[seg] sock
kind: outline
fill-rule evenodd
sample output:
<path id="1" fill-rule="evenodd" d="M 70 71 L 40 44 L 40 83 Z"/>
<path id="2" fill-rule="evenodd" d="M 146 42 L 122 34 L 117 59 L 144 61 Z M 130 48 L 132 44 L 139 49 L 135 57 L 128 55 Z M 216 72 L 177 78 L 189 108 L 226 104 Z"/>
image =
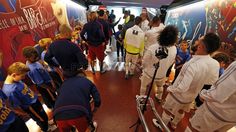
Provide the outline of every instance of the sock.
<path id="1" fill-rule="evenodd" d="M 171 117 L 171 116 L 165 113 L 167 112 L 163 111 L 162 115 L 162 119 L 166 126 L 167 124 L 168 126 L 169 121 L 170 123 Z"/>

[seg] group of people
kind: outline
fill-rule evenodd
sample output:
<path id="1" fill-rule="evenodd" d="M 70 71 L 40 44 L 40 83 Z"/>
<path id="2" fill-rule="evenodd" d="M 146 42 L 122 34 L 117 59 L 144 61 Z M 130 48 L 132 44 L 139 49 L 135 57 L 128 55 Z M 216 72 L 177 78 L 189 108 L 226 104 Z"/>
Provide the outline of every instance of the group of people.
<path id="1" fill-rule="evenodd" d="M 190 124 L 185 131 L 226 131 L 236 125 L 235 111 L 235 105 L 233 102 L 236 94 L 234 86 L 236 77 L 235 70 L 236 63 L 234 61 L 223 74 L 226 62 L 227 64 L 227 56 L 221 54 L 213 58 L 211 55 L 220 48 L 221 43 L 219 37 L 214 33 L 208 33 L 197 40 L 191 49 L 187 41 L 183 40 L 179 46 L 177 45 L 178 41 L 178 29 L 174 26 L 169 25 L 165 27 L 160 21 L 159 17 L 155 16 L 149 24 L 145 13 L 140 14 L 142 15 L 135 18 L 132 15 L 124 17 L 130 19 L 134 18 L 133 25 L 129 23 L 130 21 L 124 26 L 125 30 L 123 42 L 126 53 L 125 72 L 125 78 L 127 79 L 134 74 L 135 68 L 141 59 L 142 74 L 140 78 L 141 82 L 140 95 L 144 97 L 146 96 L 147 88 L 151 88 L 150 85 L 155 69 L 154 64 L 159 63 L 159 67 L 154 81 L 154 87 L 156 87 L 155 96 L 159 102 L 163 103 L 163 108 L 162 119 L 166 125 L 170 125 L 171 128 L 176 129 L 177 125 L 185 115 L 185 112 L 189 112 L 195 102 L 198 104 L 194 115 L 190 120 Z M 173 65 L 175 63 L 175 77 L 171 85 L 167 89 L 168 94 L 164 100 L 163 95 L 163 86 L 169 74 L 169 71 Z M 166 51 L 167 56 L 163 58 L 157 55 L 157 53 L 164 50 Z M 153 123 L 159 126 L 157 120 L 153 118 Z"/>
<path id="2" fill-rule="evenodd" d="M 163 108 L 162 119 L 167 126 L 169 123 L 173 130 L 184 116 L 185 112 L 189 112 L 194 101 L 200 92 L 199 100 L 203 103 L 197 109 L 194 115 L 190 120 L 190 124 L 185 131 L 224 131 L 234 126 L 236 121 L 235 108 L 236 106 L 234 102 L 236 93 L 234 86 L 236 81 L 235 71 L 236 67 L 236 63 L 234 61 L 223 74 L 224 62 L 226 61 L 221 57 L 217 60 L 209 56 L 214 52 L 220 48 L 220 39 L 215 33 L 208 33 L 200 38 L 194 46 L 194 53 L 190 52 L 189 46 L 187 41 L 182 41 L 178 47 L 178 29 L 173 25 L 164 26 L 159 17 L 155 15 L 150 22 L 145 7 L 141 15 L 136 17 L 128 11 L 124 11 L 124 25 L 118 25 L 119 31 L 111 33 L 112 22 L 114 23 L 115 15 L 111 15 L 109 20 L 106 12 L 102 10 L 95 12 L 90 12 L 88 16 L 88 23 L 80 27 L 72 29 L 66 25 L 61 25 L 59 28 L 60 34 L 53 40 L 50 38 L 45 38 L 40 40 L 37 45 L 24 47 L 22 53 L 26 60 L 26 63 L 19 62 L 15 62 L 8 67 L 7 72 L 7 76 L 4 81 L 2 89 L 0 91 L 0 106 L 1 122 L 0 130 L 7 131 L 29 131 L 19 115 L 23 115 L 28 114 L 40 127 L 42 131 L 48 131 L 48 117 L 38 98 L 40 93 L 46 106 L 52 110 L 54 119 L 60 131 L 69 131 L 75 127 L 80 131 L 85 131 L 88 127 L 92 132 L 96 127 L 96 122 L 93 121 L 93 115 L 97 110 L 101 104 L 101 100 L 100 95 L 95 85 L 86 78 L 85 70 L 91 65 L 92 73 L 95 74 L 95 63 L 98 58 L 101 74 L 105 73 L 104 65 L 105 51 L 105 47 L 113 34 L 115 35 L 117 50 L 117 56 L 120 57 L 120 50 L 123 58 L 125 58 L 125 79 L 128 79 L 135 74 L 135 68 L 141 63 L 142 74 L 140 78 L 141 82 L 140 91 L 140 95 L 145 96 L 155 70 L 154 64 L 159 63 L 159 67 L 155 76 L 154 87 L 156 87 L 155 96 L 159 103 L 163 103 Z M 173 64 L 175 65 L 175 77 L 173 82 L 167 89 L 168 95 L 164 100 L 163 95 L 163 86 L 165 85 L 166 79 Z M 167 56 L 162 58 L 156 54 L 165 51 Z M 28 84 L 24 81 L 26 76 L 30 79 L 33 85 Z M 36 93 L 31 90 L 31 86 L 35 86 L 39 94 Z M 88 57 L 83 53 L 83 49 L 88 49 Z M 93 110 L 91 107 L 91 99 L 93 99 L 94 105 Z M 154 124 L 158 124 L 158 120 L 154 119 Z M 219 79 L 219 70 L 221 75 Z"/>

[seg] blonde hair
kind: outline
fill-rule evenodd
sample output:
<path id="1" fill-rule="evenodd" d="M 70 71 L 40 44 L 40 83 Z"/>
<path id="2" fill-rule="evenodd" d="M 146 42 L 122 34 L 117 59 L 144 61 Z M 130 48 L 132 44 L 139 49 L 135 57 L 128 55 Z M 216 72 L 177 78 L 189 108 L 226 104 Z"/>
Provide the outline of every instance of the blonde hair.
<path id="1" fill-rule="evenodd" d="M 48 44 L 52 43 L 52 39 L 50 38 L 41 38 L 43 39 L 39 40 L 39 46 L 43 48 L 46 48 L 47 44 Z"/>
<path id="2" fill-rule="evenodd" d="M 72 30 L 68 25 L 64 24 L 62 25 L 60 25 L 59 29 L 60 35 L 67 35 L 71 34 Z"/>
<path id="3" fill-rule="evenodd" d="M 10 75 L 14 73 L 19 74 L 24 74 L 28 72 L 29 70 L 29 69 L 24 63 L 20 62 L 15 62 L 9 66 L 7 70 L 7 74 Z"/>

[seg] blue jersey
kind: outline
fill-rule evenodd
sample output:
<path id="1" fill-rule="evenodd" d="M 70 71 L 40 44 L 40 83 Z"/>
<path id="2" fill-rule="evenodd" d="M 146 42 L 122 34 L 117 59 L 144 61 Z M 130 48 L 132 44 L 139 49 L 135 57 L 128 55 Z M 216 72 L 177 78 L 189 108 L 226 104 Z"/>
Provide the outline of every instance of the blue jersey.
<path id="1" fill-rule="evenodd" d="M 7 131 L 8 127 L 9 129 L 10 124 L 14 122 L 15 120 L 15 116 L 14 112 L 13 112 L 8 108 L 6 107 L 5 102 L 7 98 L 7 97 L 2 91 L 1 89 L 0 92 L 0 131 L 3 132 Z"/>
<path id="2" fill-rule="evenodd" d="M 17 83 L 9 84 L 5 84 L 3 85 L 3 89 L 2 89 L 5 94 L 9 99 L 10 105 L 13 107 L 20 107 L 24 109 L 28 108 L 31 104 L 35 103 L 37 99 L 37 95 L 35 95 L 33 91 L 25 84 L 21 82 L 15 82 Z"/>
<path id="3" fill-rule="evenodd" d="M 177 69 L 182 68 L 183 64 L 189 60 L 191 59 L 191 55 L 189 51 L 185 52 L 184 52 L 179 48 L 177 48 L 177 52 L 175 64 L 175 68 Z"/>
<path id="4" fill-rule="evenodd" d="M 48 83 L 52 80 L 48 72 L 39 62 L 34 62 L 36 63 L 27 63 L 25 64 L 29 67 L 30 71 L 29 70 L 28 75 L 34 84 L 40 85 L 44 83 Z"/>

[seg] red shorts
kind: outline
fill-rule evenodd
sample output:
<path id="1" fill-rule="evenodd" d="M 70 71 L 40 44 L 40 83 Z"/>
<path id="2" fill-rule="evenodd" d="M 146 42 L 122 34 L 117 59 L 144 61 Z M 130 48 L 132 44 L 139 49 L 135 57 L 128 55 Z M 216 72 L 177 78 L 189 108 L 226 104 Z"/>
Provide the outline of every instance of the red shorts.
<path id="1" fill-rule="evenodd" d="M 59 131 L 60 132 L 69 132 L 71 130 L 72 126 L 76 127 L 76 129 L 80 132 L 85 132 L 89 125 L 88 126 L 88 122 L 86 118 L 87 117 L 79 117 L 79 118 L 67 120 L 60 120 L 56 121 Z"/>
<path id="2" fill-rule="evenodd" d="M 102 45 L 102 44 L 96 47 L 94 46 L 90 46 L 89 44 L 88 49 L 88 56 L 91 61 L 95 60 L 96 58 L 96 56 L 101 63 L 103 61 L 105 56 L 104 51 L 105 46 Z"/>

